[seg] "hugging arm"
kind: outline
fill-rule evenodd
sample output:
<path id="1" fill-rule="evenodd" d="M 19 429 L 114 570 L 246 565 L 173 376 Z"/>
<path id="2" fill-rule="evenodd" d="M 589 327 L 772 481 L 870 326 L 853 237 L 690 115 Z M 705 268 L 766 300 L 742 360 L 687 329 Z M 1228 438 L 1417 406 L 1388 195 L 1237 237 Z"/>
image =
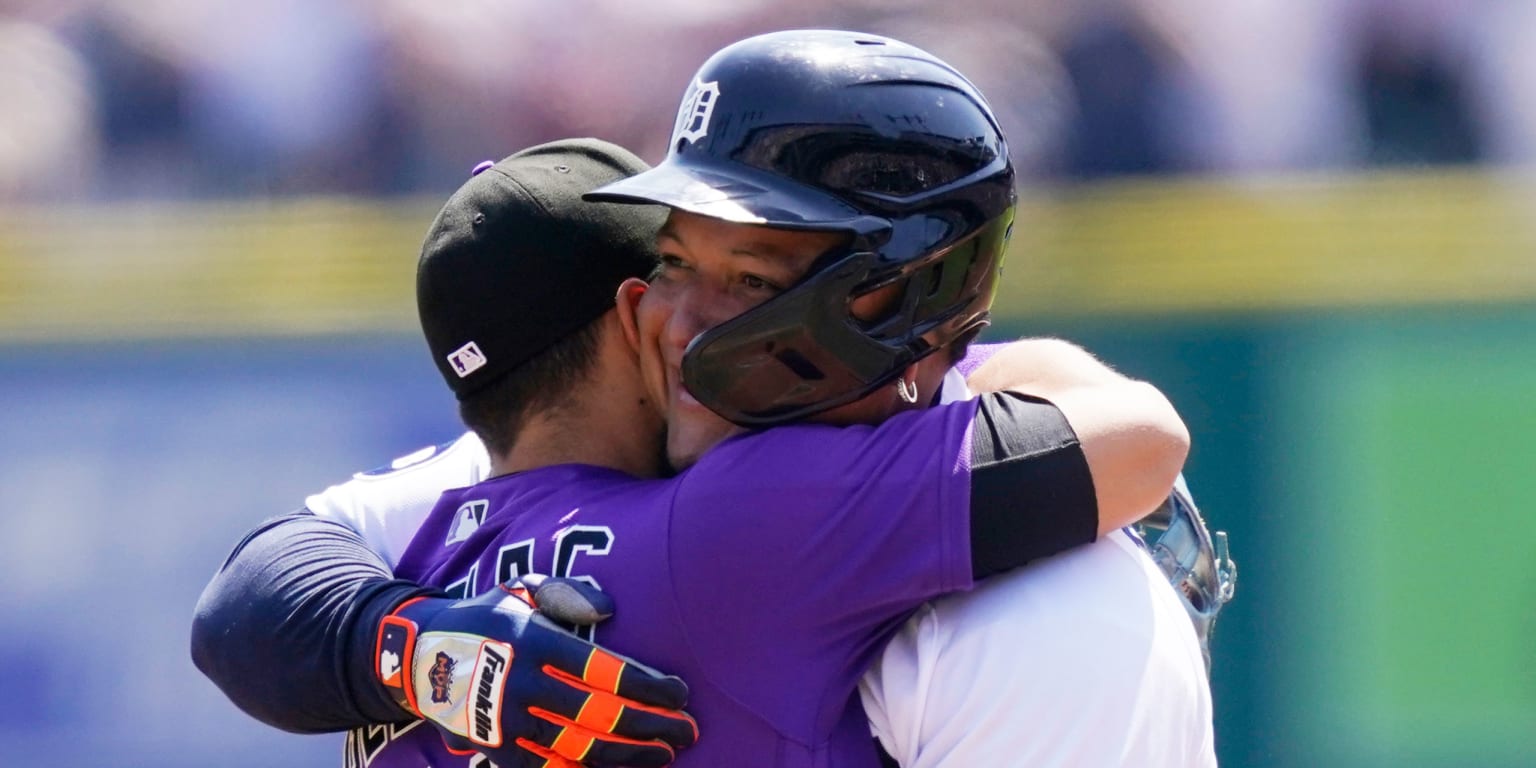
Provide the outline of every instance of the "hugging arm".
<path id="1" fill-rule="evenodd" d="M 301 511 L 268 520 L 249 533 L 236 547 L 201 595 L 192 626 L 191 647 L 193 661 L 239 708 L 263 723 L 294 733 L 330 732 L 372 723 L 412 720 L 373 678 L 371 658 L 376 630 L 382 618 L 405 600 L 436 592 L 393 578 L 390 569 L 357 533 L 342 524 Z"/>
<path id="2" fill-rule="evenodd" d="M 971 467 L 971 536 L 973 571 L 978 579 L 1084 543 L 1143 518 L 1167 498 L 1188 454 L 1189 432 L 1167 399 L 1153 386 L 1118 374 L 1075 345 L 1052 339 L 1029 339 L 1005 345 L 971 374 L 967 384 L 982 392 L 972 434 Z"/>
<path id="3" fill-rule="evenodd" d="M 194 662 L 238 707 L 265 724 L 296 733 L 319 733 L 427 717 L 452 747 L 485 751 L 499 765 L 664 765 L 698 737 L 692 719 L 680 711 L 688 692 L 683 682 L 623 657 L 617 657 L 542 619 L 535 598 L 508 599 L 514 590 L 495 589 L 478 599 L 451 600 L 438 591 L 393 578 L 389 567 L 358 533 L 343 524 L 303 511 L 275 518 L 257 527 L 241 541 L 202 594 L 193 623 L 191 647 Z M 499 719 L 505 742 L 486 745 L 444 724 L 417 706 L 413 687 L 427 677 L 415 673 L 422 655 L 410 653 L 419 637 L 424 648 L 445 632 L 462 638 L 471 635 L 508 650 L 509 662 Z M 578 706 L 590 698 L 624 716 L 590 727 L 562 705 Z M 596 656 L 613 675 L 599 691 L 587 677 Z M 568 728 L 530 715 L 538 707 L 575 720 Z M 568 746 L 578 741 L 591 747 L 567 754 Z M 389 637 L 404 637 L 401 647 L 390 647 Z"/>

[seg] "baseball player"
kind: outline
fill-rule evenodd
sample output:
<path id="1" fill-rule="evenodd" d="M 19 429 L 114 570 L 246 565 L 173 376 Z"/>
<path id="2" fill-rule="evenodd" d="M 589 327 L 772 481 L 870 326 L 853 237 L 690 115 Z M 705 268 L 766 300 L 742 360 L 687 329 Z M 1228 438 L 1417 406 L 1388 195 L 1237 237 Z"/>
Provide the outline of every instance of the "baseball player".
<path id="1" fill-rule="evenodd" d="M 893 141 L 902 149 L 881 156 L 869 134 L 930 119 L 921 109 L 925 99 L 954 99 L 953 91 L 913 87 L 908 94 L 893 93 L 891 80 L 920 81 L 926 61 L 905 50 L 882 52 L 890 40 L 850 34 L 785 33 L 746 40 L 713 56 L 696 74 L 683 100 L 666 161 L 655 170 L 607 188 L 591 198 L 661 203 L 674 209 L 658 240 L 663 266 L 652 281 L 652 296 L 679 297 L 656 305 L 681 307 L 669 316 L 659 353 L 668 388 L 668 449 L 673 465 L 685 465 L 738 428 L 716 414 L 747 425 L 797 413 L 798 399 L 815 400 L 815 387 L 836 388 L 862 347 L 822 329 L 813 319 L 844 304 L 784 276 L 745 254 L 792 254 L 742 223 L 762 222 L 805 230 L 798 239 L 809 240 L 835 220 L 858 241 L 859 217 L 903 209 L 914 187 L 951 185 L 956 147 L 937 141 Z M 882 654 L 862 689 L 874 728 L 887 752 L 905 766 L 982 764 L 1190 766 L 1215 764 L 1211 706 L 1200 642 L 1185 606 L 1143 548 L 1126 533 L 1115 532 L 1095 544 L 1018 572 L 998 576 L 976 593 L 955 594 L 924 608 Z M 710 287 L 711 278 L 725 280 L 742 270 L 772 288 L 794 285 L 791 293 L 755 310 L 753 296 L 736 297 Z M 1002 369 L 979 348 L 960 365 L 986 390 L 1004 384 L 988 377 Z M 846 285 L 881 285 L 893 277 L 870 279 L 844 263 L 824 266 L 817 276 Z M 802 336 L 817 335 L 815 367 L 831 373 L 811 378 L 783 358 L 807 345 Z M 957 280 L 952 263 L 908 281 L 942 296 L 945 280 Z M 886 79 L 861 63 L 899 55 L 903 64 Z M 861 114 L 873 125 L 827 127 L 825 115 Z M 919 317 L 933 310 L 910 293 L 890 301 Z M 855 302 L 847 308 L 869 327 L 891 320 Z M 978 198 L 972 193 L 935 218 L 959 219 Z M 984 126 L 966 125 L 968 136 L 996 136 Z M 1117 483 L 1098 493 L 1133 492 L 1134 485 Z M 964 386 L 951 379 L 949 397 L 964 397 Z M 964 125 L 964 110 L 945 114 L 952 124 Z M 761 173 L 792 179 L 799 185 L 778 184 Z M 838 44 L 866 52 L 839 56 Z M 806 252 L 841 254 L 824 244 Z M 1072 691 L 1071 695 L 1041 695 L 1039 691 Z M 925 222 L 939 232 L 947 223 Z"/>
<path id="2" fill-rule="evenodd" d="M 848 391 L 838 392 L 837 387 L 814 383 L 811 387 L 812 391 L 807 393 L 804 381 L 789 380 L 791 387 L 785 390 L 798 397 L 783 398 L 784 392 L 765 391 L 759 386 L 765 377 L 761 375 L 751 376 L 745 383 L 750 385 L 745 392 L 741 389 L 742 380 L 730 381 L 730 376 L 749 366 L 751 359 L 740 357 L 740 348 L 729 333 L 721 333 L 700 339 L 701 344 L 696 345 L 698 354 L 695 358 L 674 357 L 670 370 L 663 359 L 667 356 L 659 352 L 667 345 L 655 344 L 651 372 L 652 378 L 662 382 L 660 389 L 665 393 L 668 408 L 675 421 L 684 425 L 669 445 L 675 459 L 690 459 L 702 452 L 713 439 L 709 434 L 719 426 L 705 423 L 702 427 L 690 430 L 686 416 L 691 410 L 702 416 L 703 410 L 694 408 L 686 392 L 695 391 L 694 378 L 724 371 L 727 378 L 714 382 L 729 394 L 710 405 L 727 410 L 736 408 L 733 414 L 737 419 L 751 423 L 767 423 L 781 417 L 801 415 L 826 406 L 841 397 L 855 402 L 854 407 L 843 409 L 843 418 L 867 419 L 879 417 L 882 410 L 890 410 L 895 403 L 872 402 L 868 394 L 884 388 L 884 399 L 888 401 L 893 397 L 890 389 L 900 389 L 900 394 L 894 396 L 901 402 L 931 399 L 940 387 L 938 382 L 944 379 L 944 365 L 929 366 L 925 371 L 922 365 L 904 365 L 912 358 L 930 346 L 936 350 L 944 346 L 932 342 L 943 333 L 936 333 L 933 323 L 920 332 L 914 328 L 901 329 L 894 318 L 905 316 L 907 323 L 926 312 L 945 308 L 932 303 L 924 307 L 921 297 L 914 299 L 912 291 L 908 287 L 904 295 L 898 297 L 894 311 L 876 306 L 869 308 L 870 316 L 858 319 L 868 323 L 873 323 L 889 332 L 894 330 L 897 334 L 880 340 L 892 351 L 888 360 L 878 361 L 874 369 L 856 370 L 846 366 L 844 370 L 831 370 L 834 375 L 843 377 L 841 383 L 854 382 L 856 394 L 849 396 Z M 811 271 L 811 277 L 803 281 L 798 278 L 796 263 L 790 260 L 789 265 L 780 264 L 781 273 L 776 276 L 782 285 L 792 284 L 796 286 L 764 304 L 762 310 L 778 310 L 750 312 L 742 316 L 741 321 L 728 327 L 740 333 L 744 330 L 756 333 L 767 331 L 780 333 L 780 338 L 785 345 L 782 349 L 802 356 L 790 362 L 780 359 L 780 364 L 791 369 L 795 376 L 801 376 L 807 369 L 803 366 L 820 364 L 823 369 L 830 369 L 847 359 L 858 359 L 852 353 L 857 342 L 851 338 L 835 339 L 823 343 L 814 339 L 809 344 L 803 339 L 792 338 L 793 331 L 775 325 L 785 317 L 784 309 L 793 296 L 803 304 L 808 301 L 812 304 L 826 301 L 829 296 L 836 297 L 840 292 L 850 290 L 847 282 L 840 283 L 830 278 L 837 277 L 846 282 L 850 275 L 833 270 Z M 580 535 L 571 534 L 572 538 L 559 540 L 574 542 L 567 549 L 568 558 L 561 560 L 560 545 L 542 555 L 538 553 L 536 546 L 526 548 L 523 541 L 505 542 L 505 535 L 500 539 L 493 539 L 491 543 L 502 542 L 495 549 L 494 567 L 486 549 L 482 548 L 481 559 L 461 555 L 458 561 L 440 562 L 430 568 L 411 563 L 412 550 L 406 549 L 398 564 L 403 574 L 414 575 L 424 580 L 442 583 L 456 569 L 465 570 L 465 562 L 469 562 L 468 569 L 451 583 L 465 594 L 482 589 L 501 578 L 522 571 L 524 563 L 532 561 L 535 566 L 542 566 L 560 572 L 563 564 L 567 571 L 576 558 L 592 564 L 615 563 L 619 561 L 600 559 L 592 553 L 603 549 L 604 533 L 581 529 Z M 673 311 L 668 317 L 677 318 L 680 313 L 676 311 L 677 307 L 691 308 L 699 301 L 698 284 L 687 284 L 693 275 L 716 269 L 717 265 L 688 261 L 692 253 L 707 253 L 718 234 L 720 220 L 707 215 L 676 214 L 663 242 L 671 241 L 674 246 L 681 248 L 688 254 L 671 254 L 653 294 L 660 295 L 662 286 L 674 292 Z M 364 531 L 374 543 L 377 550 L 393 561 L 396 552 L 401 552 L 401 541 L 408 536 L 402 536 L 399 527 L 391 524 L 398 517 L 387 514 L 375 514 L 379 508 L 370 509 L 365 492 L 354 491 L 351 505 L 337 505 L 337 501 L 345 498 L 348 494 L 335 492 L 334 488 L 332 493 L 311 500 L 310 507 L 327 510 L 338 518 L 347 520 L 355 527 Z M 476 507 L 471 500 L 462 503 L 449 514 L 445 505 L 441 503 L 413 541 L 431 543 L 422 545 L 431 549 L 446 546 L 443 542 L 464 543 L 478 536 L 483 541 L 496 527 L 485 525 L 486 514 L 484 508 Z M 457 461 L 458 466 L 473 465 L 478 459 L 477 448 L 468 441 L 461 441 L 450 449 L 385 477 L 396 479 L 414 473 L 419 477 L 427 477 L 436 472 L 439 477 L 454 478 L 453 472 L 441 472 L 443 468 L 454 464 L 452 457 L 467 457 L 468 461 Z M 734 311 L 753 305 L 757 297 L 766 297 L 779 291 L 775 281 L 759 274 L 743 274 L 743 293 L 732 293 L 737 287 L 721 292 L 730 300 L 709 308 L 709 312 L 727 315 Z M 908 271 L 888 273 L 882 277 L 905 281 L 905 287 L 913 285 L 913 275 L 927 279 L 925 286 L 931 287 L 942 283 L 941 276 L 935 274 L 934 264 L 947 265 L 951 273 L 971 274 L 975 272 L 974 263 L 971 268 L 957 270 L 955 266 L 958 262 L 950 260 L 946 257 L 917 266 L 911 261 L 901 264 L 901 268 Z M 724 92 L 718 90 L 708 95 L 690 94 L 691 105 L 685 102 L 685 117 L 703 115 L 703 121 L 680 119 L 679 133 L 695 134 L 687 143 L 675 146 L 691 146 L 707 136 L 710 109 L 701 109 L 699 105 L 719 96 Z M 819 231 L 824 235 L 798 234 L 787 244 L 779 242 L 781 253 L 794 251 L 797 246 L 809 243 L 812 247 L 796 254 L 800 259 L 798 270 L 803 271 L 806 264 L 815 261 L 832 241 L 822 236 L 838 229 L 829 226 Z M 440 363 L 452 369 L 455 375 L 466 369 L 477 369 L 484 364 L 478 361 L 496 358 L 478 348 L 457 347 L 447 355 L 439 355 Z M 936 208 L 953 217 L 956 207 L 963 213 L 966 206 L 975 206 L 980 197 L 975 189 L 966 190 L 969 196 L 962 199 L 949 198 Z M 1094 471 L 1094 490 L 1101 492 L 1101 507 L 1106 500 L 1113 502 L 1117 491 L 1124 492 L 1124 485 L 1118 489 L 1099 488 L 1099 471 Z M 648 199 L 649 192 L 646 187 L 640 186 L 641 193 L 637 194 L 633 186 L 626 188 L 622 184 L 610 193 L 633 195 Z M 898 387 L 892 388 L 887 385 L 892 371 L 878 369 L 872 377 L 868 371 L 883 367 L 888 368 L 895 366 L 895 372 L 901 375 Z M 442 680 L 448 677 L 441 665 L 434 664 L 427 674 L 428 679 Z M 879 304 L 882 298 L 889 305 L 892 300 L 890 296 L 871 294 L 863 299 L 866 303 Z M 686 323 L 705 323 L 709 319 L 707 312 L 688 316 Z M 663 322 L 675 334 L 689 335 L 675 329 L 684 327 L 686 322 Z M 998 221 L 983 222 L 998 228 L 989 235 L 1000 243 L 998 236 L 1004 231 Z M 696 201 L 674 200 L 666 201 L 679 208 L 694 205 Z M 962 335 L 970 330 L 957 323 L 946 331 Z M 758 234 L 754 240 L 745 244 L 751 246 L 762 246 L 765 235 Z M 967 236 L 976 235 L 976 231 L 962 231 L 955 238 L 962 243 Z M 686 391 L 677 386 L 680 377 L 690 381 Z M 654 184 L 658 179 L 642 177 L 636 183 Z M 729 537 L 721 538 L 723 531 L 716 531 L 711 538 L 729 542 Z M 871 233 L 849 232 L 855 240 Z M 629 569 L 616 569 L 623 578 L 628 578 Z M 872 45 L 875 39 L 865 38 L 858 45 Z M 895 219 L 900 223 L 911 224 L 917 216 L 907 219 Z M 976 478 L 986 478 L 986 473 L 982 472 L 973 477 L 973 493 Z M 760 636 L 762 628 L 758 627 L 756 632 L 748 632 L 748 636 Z M 365 756 L 363 748 L 354 748 L 354 754 Z M 621 626 L 615 621 L 612 631 L 621 632 Z M 726 253 L 735 253 L 740 250 L 749 249 L 727 248 Z M 875 252 L 883 256 L 894 253 L 888 250 Z M 894 255 L 912 259 L 911 255 L 898 252 Z M 371 731 L 372 739 L 377 742 L 378 731 Z M 719 89 L 720 81 L 706 81 Z M 913 231 L 901 232 L 900 236 L 913 236 Z M 665 652 L 658 652 L 655 658 L 666 658 Z M 901 244 L 898 236 L 897 244 L 911 248 L 911 243 Z M 677 669 L 691 669 L 685 662 Z M 938 247 L 935 252 L 942 252 L 948 244 Z M 669 305 L 657 301 L 654 306 L 664 307 Z M 731 428 L 725 427 L 718 430 L 721 435 Z M 700 387 L 697 392 L 710 392 L 708 388 Z M 874 222 L 864 221 L 859 224 L 866 227 Z M 831 443 L 819 444 L 818 448 L 830 447 Z M 769 202 L 773 191 L 763 196 Z M 832 606 L 821 606 L 829 611 L 836 611 Z M 991 572 L 977 567 L 977 573 Z M 866 355 L 862 361 L 867 364 L 871 359 Z M 675 171 L 664 166 L 663 173 Z M 936 291 L 928 296 L 941 295 L 942 291 Z M 729 519 L 725 516 L 717 516 L 722 522 Z M 475 548 L 466 546 L 462 551 L 467 552 Z M 860 394 L 866 395 L 863 399 L 853 400 Z M 1085 441 L 1085 452 L 1092 443 Z M 918 254 L 922 256 L 931 256 L 932 252 Z M 426 733 L 425 729 L 418 728 L 417 733 Z M 552 744 L 558 743 L 560 737 L 556 736 Z M 453 541 L 461 536 L 467 537 L 460 541 Z M 844 728 L 836 732 L 841 734 L 848 730 Z M 844 605 L 842 611 L 854 607 Z M 730 273 L 729 267 L 720 274 Z M 887 163 L 892 163 L 891 158 L 884 158 Z M 869 274 L 857 276 L 869 279 Z M 740 443 L 752 443 L 751 438 Z M 836 544 L 836 537 L 832 537 L 831 543 Z M 728 233 L 732 230 L 728 227 L 723 230 Z M 704 711 L 714 708 L 706 705 Z M 767 373 L 762 368 L 757 373 Z M 790 222 L 774 222 L 782 225 Z M 697 471 L 689 476 L 697 477 Z M 578 526 L 564 530 L 576 530 Z M 610 537 L 617 532 L 609 531 Z M 534 542 L 542 541 L 535 536 Z M 689 359 L 695 361 L 690 367 Z M 739 443 L 730 444 L 739 448 Z M 761 569 L 768 573 L 772 569 Z M 609 630 L 605 627 L 605 638 Z M 952 83 L 945 87 L 955 87 Z M 705 204 L 715 204 L 712 200 Z M 695 422 L 705 422 L 695 418 Z M 757 546 L 761 541 L 753 541 Z M 424 558 L 432 558 L 427 553 Z M 1011 173 L 1008 178 L 1011 186 Z M 932 361 L 938 358 L 925 358 Z M 422 573 L 423 568 L 430 572 Z M 608 584 L 612 579 L 603 581 Z M 366 481 L 357 481 L 366 485 Z M 954 147 L 945 148 L 952 151 Z M 362 740 L 369 738 L 366 734 Z M 426 311 L 424 304 L 424 320 Z"/>

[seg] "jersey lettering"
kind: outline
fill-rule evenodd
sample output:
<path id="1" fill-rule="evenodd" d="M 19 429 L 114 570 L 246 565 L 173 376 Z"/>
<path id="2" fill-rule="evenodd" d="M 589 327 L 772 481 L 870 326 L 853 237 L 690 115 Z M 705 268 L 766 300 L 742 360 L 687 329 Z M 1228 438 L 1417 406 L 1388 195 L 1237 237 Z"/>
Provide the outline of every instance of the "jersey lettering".
<path id="1" fill-rule="evenodd" d="M 600 556 L 609 554 L 615 537 L 611 527 L 604 526 L 574 525 L 562 530 L 557 536 L 553 572 L 556 577 L 577 579 L 601 590 L 600 584 L 591 575 L 573 575 L 578 555 Z M 500 547 L 496 562 L 496 584 L 502 584 L 532 572 L 536 542 L 533 538 Z M 447 585 L 444 589 L 452 599 L 467 599 L 478 594 L 477 586 L 479 562 L 471 566 L 467 575 Z M 595 634 L 593 626 L 566 626 L 583 639 L 593 641 Z"/>
<path id="2" fill-rule="evenodd" d="M 526 539 L 521 541 L 506 545 L 499 549 L 497 561 L 496 580 L 499 585 L 533 572 L 533 556 L 535 539 Z"/>
<path id="3" fill-rule="evenodd" d="M 383 751 L 390 742 L 422 724 L 423 720 L 415 720 L 407 723 L 369 725 L 356 728 L 348 732 L 344 744 L 344 768 L 367 768 Z"/>
<path id="4" fill-rule="evenodd" d="M 446 586 L 444 590 L 451 599 L 467 599 L 473 597 L 478 593 L 476 585 L 479 563 L 472 564 L 466 576 Z"/>
<path id="5" fill-rule="evenodd" d="M 614 533 L 609 526 L 572 525 L 557 534 L 557 548 L 554 569 L 554 576 L 573 578 L 586 583 L 597 589 L 602 589 L 595 578 L 587 575 L 572 575 L 577 555 L 583 553 L 595 556 L 608 555 L 614 540 Z M 595 642 L 595 625 L 568 627 L 580 637 L 590 642 Z"/>

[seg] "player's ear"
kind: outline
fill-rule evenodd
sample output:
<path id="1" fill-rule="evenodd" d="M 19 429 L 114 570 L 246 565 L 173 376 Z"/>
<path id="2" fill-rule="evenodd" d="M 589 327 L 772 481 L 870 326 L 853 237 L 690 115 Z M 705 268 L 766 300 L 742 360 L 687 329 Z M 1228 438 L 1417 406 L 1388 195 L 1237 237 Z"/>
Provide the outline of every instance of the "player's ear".
<path id="1" fill-rule="evenodd" d="M 942 386 L 944 377 L 949 367 L 947 363 L 948 349 L 942 349 L 916 363 L 909 365 L 901 374 L 902 380 L 910 383 L 911 387 L 909 391 L 913 399 L 905 403 L 909 407 L 927 407 L 938 400 L 938 392 Z"/>
<path id="2" fill-rule="evenodd" d="M 640 348 L 637 314 L 639 303 L 649 286 L 646 282 L 637 278 L 628 278 L 619 286 L 616 296 L 616 306 L 621 326 L 626 340 L 634 351 Z"/>

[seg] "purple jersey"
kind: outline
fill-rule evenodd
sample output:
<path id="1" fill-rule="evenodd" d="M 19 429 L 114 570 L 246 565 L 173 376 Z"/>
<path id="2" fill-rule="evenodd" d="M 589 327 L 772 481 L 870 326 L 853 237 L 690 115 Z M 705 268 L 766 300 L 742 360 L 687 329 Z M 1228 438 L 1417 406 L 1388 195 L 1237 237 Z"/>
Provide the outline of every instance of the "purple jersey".
<path id="1" fill-rule="evenodd" d="M 973 344 L 969 347 L 965 356 L 953 366 L 953 370 L 957 372 L 964 377 L 968 377 L 1008 344 L 995 343 L 993 344 Z"/>
<path id="2" fill-rule="evenodd" d="M 642 480 L 591 466 L 561 465 L 505 476 L 444 494 L 401 557 L 397 575 L 467 596 L 528 571 L 592 579 L 616 599 L 617 615 L 596 628 L 596 641 L 687 680 L 702 737 L 696 746 L 678 754 L 677 766 L 877 766 L 869 726 L 856 695 L 857 680 L 887 639 L 913 609 L 930 597 L 971 587 L 969 540 L 969 453 L 974 401 L 898 415 L 879 427 L 791 426 L 735 438 L 709 451 L 693 469 L 671 480 Z M 358 730 L 350 754 L 375 767 L 463 766 L 471 759 L 449 755 L 433 727 L 416 725 Z"/>

